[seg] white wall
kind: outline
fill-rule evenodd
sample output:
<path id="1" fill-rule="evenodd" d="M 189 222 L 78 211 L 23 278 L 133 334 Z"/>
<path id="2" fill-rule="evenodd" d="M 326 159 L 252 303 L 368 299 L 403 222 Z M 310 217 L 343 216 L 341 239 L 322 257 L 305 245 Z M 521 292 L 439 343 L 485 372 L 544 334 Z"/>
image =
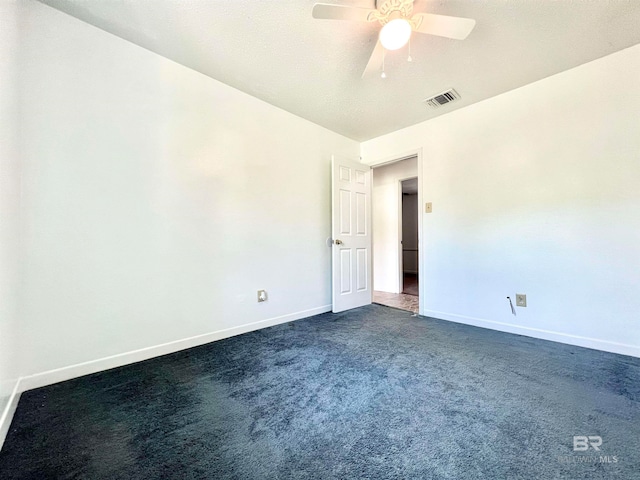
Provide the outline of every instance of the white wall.
<path id="1" fill-rule="evenodd" d="M 640 356 L 640 294 L 640 132 L 638 120 L 640 109 L 640 49 L 639 45 L 516 90 L 420 124 L 363 143 L 360 152 L 368 165 L 402 152 L 423 148 L 423 202 L 433 201 L 433 214 L 423 214 L 425 278 L 419 282 L 427 315 Z M 512 316 L 505 296 L 526 293 L 529 307 L 517 309 L 517 316 Z"/>
<path id="2" fill-rule="evenodd" d="M 404 273 L 418 273 L 418 217 L 419 213 L 418 208 L 418 194 L 403 194 L 402 199 L 402 238 L 403 260 L 403 269 Z"/>
<path id="3" fill-rule="evenodd" d="M 17 52 L 19 7 L 16 1 L 2 1 L 0 5 L 0 447 L 11 419 L 9 412 L 11 394 L 17 382 L 18 370 L 17 360 L 18 312 L 19 255 L 20 160 L 18 143 L 17 112 Z"/>
<path id="4" fill-rule="evenodd" d="M 326 310 L 330 304 L 330 250 L 324 242 L 330 235 L 330 154 L 358 156 L 358 144 L 41 4 L 30 1 L 20 81 L 24 92 L 21 121 L 24 161 L 25 281 L 23 315 L 25 339 L 22 374 L 29 375 L 265 320 L 293 319 Z M 270 301 L 257 304 L 256 290 L 267 289 Z M 87 368 L 104 368 L 108 361 Z"/>
<path id="5" fill-rule="evenodd" d="M 412 158 L 373 169 L 372 196 L 373 256 L 373 282 L 374 290 L 395 293 L 399 293 L 402 287 L 400 280 L 400 272 L 401 250 L 400 239 L 401 191 L 400 180 L 417 176 L 417 158 Z"/>

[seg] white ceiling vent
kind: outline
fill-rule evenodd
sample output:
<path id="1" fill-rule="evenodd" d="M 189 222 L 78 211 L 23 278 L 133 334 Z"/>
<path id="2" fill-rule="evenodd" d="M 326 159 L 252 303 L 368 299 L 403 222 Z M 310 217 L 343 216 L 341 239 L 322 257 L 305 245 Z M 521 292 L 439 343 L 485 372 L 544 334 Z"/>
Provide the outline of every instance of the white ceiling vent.
<path id="1" fill-rule="evenodd" d="M 424 100 L 424 103 L 428 106 L 432 108 L 437 108 L 441 106 L 456 100 L 460 98 L 460 95 L 453 89 L 451 89 Z"/>

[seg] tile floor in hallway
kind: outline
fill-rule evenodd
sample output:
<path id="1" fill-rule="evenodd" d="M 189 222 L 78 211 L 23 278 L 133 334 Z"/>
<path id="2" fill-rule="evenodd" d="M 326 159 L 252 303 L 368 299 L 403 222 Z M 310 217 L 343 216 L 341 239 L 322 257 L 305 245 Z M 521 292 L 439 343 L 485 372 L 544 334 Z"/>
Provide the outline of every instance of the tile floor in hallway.
<path id="1" fill-rule="evenodd" d="M 413 295 L 403 294 L 404 293 L 397 294 L 379 291 L 373 291 L 373 302 L 379 304 L 410 311 L 414 313 L 418 313 L 419 307 L 419 297 Z"/>
<path id="2" fill-rule="evenodd" d="M 417 275 L 412 275 L 408 274 L 404 276 L 403 293 L 399 293 L 399 294 L 373 290 L 373 302 L 383 305 L 410 311 L 417 314 L 419 310 L 418 281 Z"/>

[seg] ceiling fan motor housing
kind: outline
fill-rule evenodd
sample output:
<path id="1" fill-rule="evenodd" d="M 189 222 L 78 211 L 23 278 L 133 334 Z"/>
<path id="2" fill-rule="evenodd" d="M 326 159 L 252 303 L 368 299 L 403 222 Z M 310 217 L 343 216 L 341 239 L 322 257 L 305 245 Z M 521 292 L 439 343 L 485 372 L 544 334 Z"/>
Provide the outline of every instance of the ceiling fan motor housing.
<path id="1" fill-rule="evenodd" d="M 382 2 L 376 2 L 377 10 L 373 11 L 369 14 L 368 21 L 377 21 L 383 26 L 395 19 L 401 18 L 407 20 L 413 29 L 417 29 L 422 19 L 421 15 L 412 18 L 413 8 L 413 0 L 385 0 Z"/>
<path id="2" fill-rule="evenodd" d="M 411 17 L 413 9 L 413 0 L 385 0 L 381 1 L 377 0 L 376 3 L 376 8 L 381 16 L 387 16 L 391 13 L 396 11 L 399 12 L 402 17 L 407 18 Z"/>

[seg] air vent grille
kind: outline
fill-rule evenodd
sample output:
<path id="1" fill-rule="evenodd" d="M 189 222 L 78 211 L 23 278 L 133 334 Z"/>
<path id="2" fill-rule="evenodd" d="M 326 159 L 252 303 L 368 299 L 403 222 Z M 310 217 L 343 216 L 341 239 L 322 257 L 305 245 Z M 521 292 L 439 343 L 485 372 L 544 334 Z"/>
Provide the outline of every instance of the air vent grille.
<path id="1" fill-rule="evenodd" d="M 424 103 L 428 106 L 432 108 L 437 108 L 456 100 L 460 98 L 460 95 L 453 89 L 451 89 L 424 100 Z"/>

